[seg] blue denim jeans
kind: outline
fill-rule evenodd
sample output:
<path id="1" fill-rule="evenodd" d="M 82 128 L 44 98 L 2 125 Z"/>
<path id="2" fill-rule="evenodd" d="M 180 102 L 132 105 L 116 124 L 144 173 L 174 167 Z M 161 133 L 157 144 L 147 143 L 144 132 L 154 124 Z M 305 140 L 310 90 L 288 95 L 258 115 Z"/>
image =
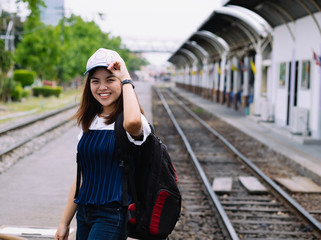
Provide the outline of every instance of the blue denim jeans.
<path id="1" fill-rule="evenodd" d="M 123 208 L 119 206 L 111 206 L 109 207 L 105 206 L 83 205 L 78 205 L 77 216 L 76 214 L 77 224 L 77 240 L 125 240 L 127 237 L 124 231 L 125 212 Z"/>

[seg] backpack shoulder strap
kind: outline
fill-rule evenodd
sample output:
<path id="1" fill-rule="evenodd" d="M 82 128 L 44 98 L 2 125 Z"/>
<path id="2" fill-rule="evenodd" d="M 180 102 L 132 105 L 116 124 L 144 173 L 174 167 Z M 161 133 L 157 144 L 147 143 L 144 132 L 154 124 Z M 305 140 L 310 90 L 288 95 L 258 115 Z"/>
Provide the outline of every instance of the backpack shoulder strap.
<path id="1" fill-rule="evenodd" d="M 115 125 L 114 129 L 116 142 L 119 147 L 123 150 L 127 151 L 128 148 L 130 144 L 129 140 L 128 140 L 126 132 L 123 126 L 124 118 L 123 112 L 121 112 L 117 117 L 116 122 L 115 120 Z"/>
<path id="2" fill-rule="evenodd" d="M 122 205 L 124 206 L 128 206 L 128 181 L 130 184 L 131 190 L 135 201 L 137 198 L 136 190 L 134 184 L 134 180 L 130 170 L 130 160 L 132 159 L 131 154 L 133 150 L 133 144 L 129 142 L 126 132 L 123 126 L 123 113 L 124 112 L 120 113 L 116 120 L 114 129 L 117 151 L 118 151 L 120 158 L 120 166 L 123 167 L 122 182 L 122 190 L 123 194 Z"/>

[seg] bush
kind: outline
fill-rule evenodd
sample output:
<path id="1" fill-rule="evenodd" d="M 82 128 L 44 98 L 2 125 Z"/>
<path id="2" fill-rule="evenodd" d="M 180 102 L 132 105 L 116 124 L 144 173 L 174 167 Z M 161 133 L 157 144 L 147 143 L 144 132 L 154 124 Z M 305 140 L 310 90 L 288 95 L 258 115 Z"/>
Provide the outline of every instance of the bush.
<path id="1" fill-rule="evenodd" d="M 1 93 L 1 99 L 4 101 L 8 101 L 10 98 L 11 100 L 10 95 L 11 91 L 13 91 L 16 85 L 16 84 L 13 80 L 12 78 L 5 78 L 4 81 Z"/>
<path id="2" fill-rule="evenodd" d="M 21 85 L 20 83 L 17 83 L 13 90 L 11 90 L 10 95 L 12 100 L 15 101 L 20 101 L 22 98 L 24 90 Z"/>
<path id="3" fill-rule="evenodd" d="M 16 70 L 14 70 L 13 77 L 16 82 L 20 82 L 23 87 L 32 85 L 34 82 L 35 77 L 35 73 L 32 71 L 20 69 Z"/>
<path id="4" fill-rule="evenodd" d="M 59 97 L 62 91 L 62 87 L 55 87 L 43 86 L 41 87 L 35 87 L 31 90 L 33 90 L 33 95 L 37 97 L 41 95 L 45 97 L 54 96 Z"/>
<path id="5" fill-rule="evenodd" d="M 22 98 L 28 98 L 31 94 L 31 90 L 28 90 L 24 89 L 22 93 Z"/>

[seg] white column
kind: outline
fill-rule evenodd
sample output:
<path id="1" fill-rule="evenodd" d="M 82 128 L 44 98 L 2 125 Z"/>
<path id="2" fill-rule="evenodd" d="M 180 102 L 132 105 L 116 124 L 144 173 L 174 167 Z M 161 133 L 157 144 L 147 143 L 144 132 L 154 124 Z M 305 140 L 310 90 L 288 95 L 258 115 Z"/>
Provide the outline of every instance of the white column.
<path id="1" fill-rule="evenodd" d="M 206 61 L 203 67 L 202 82 L 202 88 L 206 90 L 208 89 L 209 81 L 209 70 L 208 72 L 209 67 L 207 63 Z"/>
<path id="2" fill-rule="evenodd" d="M 248 56 L 245 56 L 244 59 L 244 65 L 245 71 L 243 71 L 243 89 L 242 96 L 249 96 L 249 77 L 250 65 L 250 61 Z"/>
<path id="3" fill-rule="evenodd" d="M 226 93 L 229 93 L 231 90 L 231 60 L 228 60 L 226 66 Z"/>
<path id="4" fill-rule="evenodd" d="M 196 86 L 197 84 L 197 67 L 195 63 L 192 68 L 192 86 Z"/>
<path id="5" fill-rule="evenodd" d="M 233 88 L 234 96 L 236 95 L 240 88 L 240 81 L 241 77 L 240 75 L 241 73 L 239 69 L 239 63 L 237 57 L 234 57 L 233 60 L 233 64 L 237 70 L 233 71 Z"/>
<path id="6" fill-rule="evenodd" d="M 187 86 L 191 84 L 190 77 L 190 68 L 188 65 L 185 69 L 184 80 L 185 85 Z"/>
<path id="7" fill-rule="evenodd" d="M 315 137 L 319 139 L 321 139 L 321 66 L 318 66 L 319 79 L 318 83 L 319 81 L 319 95 L 318 112 L 318 123 L 319 123 L 317 128 L 316 135 Z M 320 47 L 320 56 L 321 54 L 321 45 Z"/>
<path id="8" fill-rule="evenodd" d="M 254 101 L 253 99 L 254 105 L 254 115 L 260 115 L 261 111 L 260 113 L 261 92 L 262 76 L 262 56 L 259 50 L 257 53 L 255 56 L 255 65 L 256 71 L 254 83 Z"/>
<path id="9" fill-rule="evenodd" d="M 219 89 L 222 93 L 224 90 L 224 84 L 225 76 L 226 60 L 226 56 L 225 52 L 222 56 L 221 62 L 220 65 L 221 71 L 220 80 L 220 84 Z"/>
<path id="10" fill-rule="evenodd" d="M 219 65 L 218 61 L 217 63 L 216 61 L 214 65 L 213 80 L 213 84 L 214 84 L 213 86 L 216 91 L 218 90 L 219 86 L 218 82 L 219 83 L 218 69 Z"/>

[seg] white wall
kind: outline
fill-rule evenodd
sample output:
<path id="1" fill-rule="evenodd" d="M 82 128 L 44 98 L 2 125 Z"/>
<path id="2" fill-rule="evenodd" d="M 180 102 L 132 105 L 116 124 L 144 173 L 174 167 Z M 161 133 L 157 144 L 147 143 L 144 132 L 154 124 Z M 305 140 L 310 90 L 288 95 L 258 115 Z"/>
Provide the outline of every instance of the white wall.
<path id="1" fill-rule="evenodd" d="M 294 43 L 290 33 L 287 28 L 287 27 L 283 25 L 275 28 L 273 34 L 273 55 L 272 64 L 274 64 L 274 75 L 273 92 L 275 92 L 273 105 L 275 105 L 275 123 L 281 126 L 286 126 L 287 109 L 287 105 L 288 87 L 289 82 L 288 82 L 290 70 L 288 66 L 288 62 L 292 60 L 292 57 L 294 49 Z M 282 62 L 286 62 L 286 80 L 284 86 L 280 86 L 279 80 L 280 72 L 280 65 Z"/>
<path id="2" fill-rule="evenodd" d="M 298 78 L 297 107 L 309 109 L 310 115 L 310 128 L 312 132 L 312 136 L 317 136 L 320 131 L 319 120 L 320 115 L 319 111 L 320 105 L 319 101 L 320 87 L 320 67 L 315 64 L 315 60 L 313 58 L 313 50 L 320 56 L 321 35 L 312 17 L 308 16 L 298 20 L 294 23 L 289 24 L 295 37 L 295 41 L 294 42 L 285 24 L 274 29 L 273 38 L 273 55 L 272 64 L 274 64 L 274 81 L 272 85 L 273 91 L 275 94 L 272 101 L 275 105 L 275 116 L 276 124 L 282 126 L 286 126 L 287 101 L 289 78 L 289 74 L 290 70 L 288 64 L 294 56 L 295 61 L 299 61 Z M 308 89 L 301 87 L 302 67 L 302 62 L 307 60 L 310 60 L 310 88 Z M 286 62 L 287 67 L 286 76 L 286 82 L 285 86 L 278 85 L 280 65 L 281 62 Z M 321 12 L 315 15 L 318 20 L 321 24 Z"/>

